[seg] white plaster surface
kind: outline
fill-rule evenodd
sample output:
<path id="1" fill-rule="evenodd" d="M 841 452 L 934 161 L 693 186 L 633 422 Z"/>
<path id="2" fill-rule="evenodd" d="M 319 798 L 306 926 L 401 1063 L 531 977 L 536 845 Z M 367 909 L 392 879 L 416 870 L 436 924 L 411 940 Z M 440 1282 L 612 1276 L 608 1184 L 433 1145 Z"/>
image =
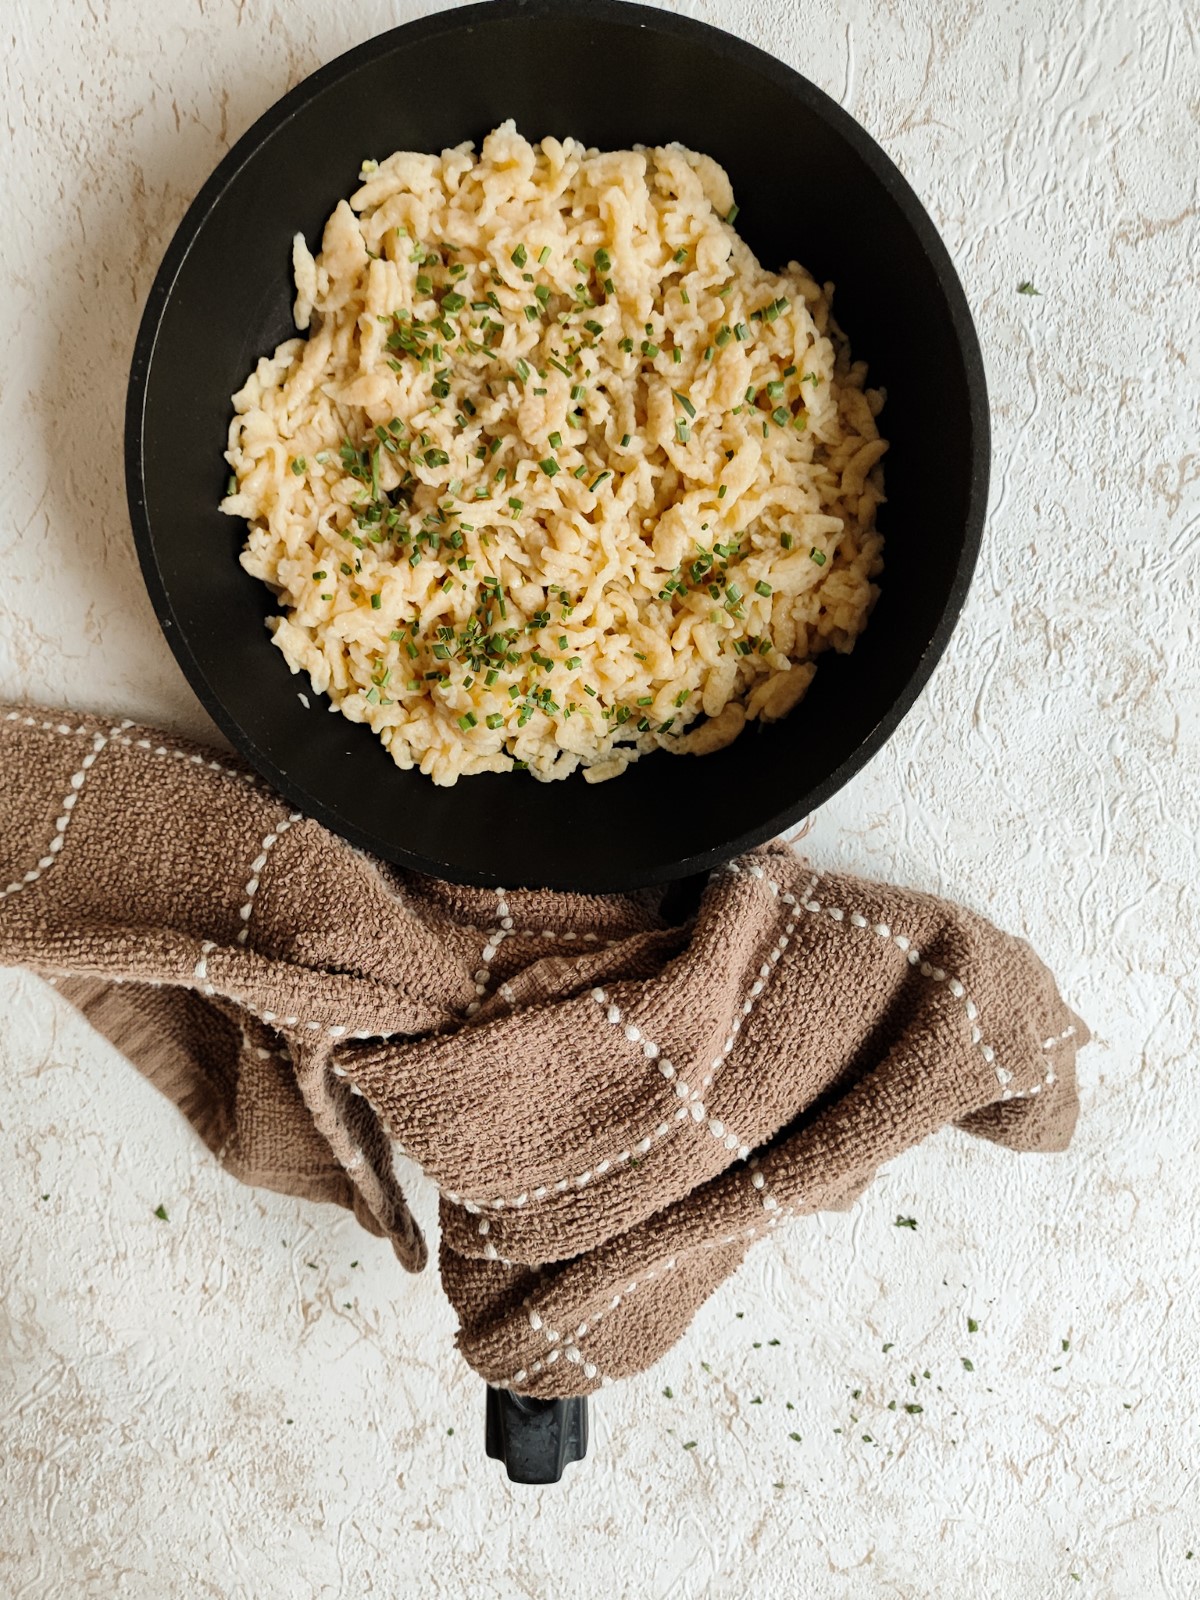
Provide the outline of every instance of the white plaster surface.
<path id="1" fill-rule="evenodd" d="M 655 1372 L 599 1398 L 590 1458 L 553 1491 L 515 1490 L 482 1455 L 480 1386 L 453 1354 L 451 1317 L 432 1273 L 413 1281 L 342 1213 L 242 1189 L 220 1171 L 172 1109 L 38 980 L 0 975 L 0 1597 L 355 1599 L 360 1596 L 677 1597 L 1170 1597 L 1200 1594 L 1197 1241 L 1200 684 L 1200 308 L 1197 210 L 1200 68 L 1196 15 L 1182 0 L 806 0 L 696 0 L 683 8 L 777 51 L 841 100 L 899 162 L 941 227 L 977 317 L 992 387 L 997 467 L 982 564 L 963 622 L 935 681 L 882 756 L 818 816 L 807 846 L 815 860 L 961 897 L 1032 940 L 1097 1033 L 1082 1061 L 1083 1122 L 1068 1155 L 1021 1159 L 949 1132 L 895 1163 L 851 1214 L 792 1224 L 703 1309 L 689 1338 Z M 123 500 L 119 427 L 126 370 L 140 306 L 171 230 L 219 155 L 267 105 L 321 62 L 418 10 L 382 0 L 6 0 L 0 15 L 5 135 L 0 216 L 0 696 L 128 713 L 206 738 L 211 731 L 159 636 L 135 566 Z"/>

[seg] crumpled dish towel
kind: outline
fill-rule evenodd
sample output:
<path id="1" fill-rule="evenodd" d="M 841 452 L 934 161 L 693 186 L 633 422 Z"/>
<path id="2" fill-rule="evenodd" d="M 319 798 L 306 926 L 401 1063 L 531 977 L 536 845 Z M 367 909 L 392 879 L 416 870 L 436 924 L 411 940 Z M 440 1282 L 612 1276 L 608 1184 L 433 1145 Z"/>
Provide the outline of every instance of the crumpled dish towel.
<path id="1" fill-rule="evenodd" d="M 850 1204 L 882 1164 L 948 1123 L 1021 1152 L 1063 1149 L 1076 1122 L 1075 1052 L 1089 1037 L 1030 948 L 968 911 L 927 895 L 813 869 L 780 845 L 752 853 L 714 872 L 693 918 L 677 927 L 662 914 L 663 890 L 613 897 L 465 888 L 419 877 L 367 857 L 290 807 L 236 761 L 123 722 L 21 709 L 0 711 L 0 961 L 43 973 L 182 1110 L 227 1169 L 246 1182 L 351 1207 L 365 1228 L 388 1237 L 406 1268 L 421 1269 L 427 1251 L 393 1172 L 393 1148 L 413 1158 L 440 1190 L 442 1280 L 460 1319 L 460 1351 L 487 1382 L 542 1396 L 577 1394 L 647 1368 L 681 1337 L 699 1305 L 740 1263 L 750 1245 L 790 1218 Z"/>

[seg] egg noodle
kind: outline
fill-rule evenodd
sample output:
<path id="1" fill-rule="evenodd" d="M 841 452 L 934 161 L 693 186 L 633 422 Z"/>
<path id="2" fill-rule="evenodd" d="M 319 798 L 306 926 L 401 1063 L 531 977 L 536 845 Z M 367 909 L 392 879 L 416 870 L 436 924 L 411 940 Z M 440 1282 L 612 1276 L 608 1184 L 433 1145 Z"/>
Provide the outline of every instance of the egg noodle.
<path id="1" fill-rule="evenodd" d="M 806 692 L 822 649 L 851 650 L 877 594 L 882 541 L 874 526 L 886 447 L 875 422 L 883 402 L 831 316 L 830 294 L 795 263 L 768 273 L 737 234 L 731 183 L 716 161 L 678 146 L 599 153 L 569 139 L 531 145 L 507 122 L 475 147 L 364 162 L 359 190 L 331 214 L 317 256 L 295 236 L 295 337 L 261 360 L 236 396 L 227 457 L 233 472 L 221 510 L 250 524 L 241 563 L 279 597 L 273 643 L 344 716 L 370 724 L 402 768 L 417 766 L 438 784 L 523 765 L 538 778 L 608 779 L 654 748 L 700 755 L 729 744 L 749 721 L 783 717 Z"/>

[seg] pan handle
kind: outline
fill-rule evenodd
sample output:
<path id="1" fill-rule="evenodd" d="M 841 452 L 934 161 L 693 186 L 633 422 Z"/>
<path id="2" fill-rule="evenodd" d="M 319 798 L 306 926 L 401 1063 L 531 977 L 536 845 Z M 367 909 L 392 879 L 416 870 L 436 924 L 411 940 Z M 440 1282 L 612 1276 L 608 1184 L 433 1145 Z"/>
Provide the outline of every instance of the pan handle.
<path id="1" fill-rule="evenodd" d="M 510 1481 L 527 1484 L 548 1484 L 560 1482 L 566 1465 L 584 1458 L 588 1441 L 588 1402 L 586 1396 L 551 1399 L 539 1399 L 488 1386 L 486 1394 L 485 1446 L 488 1457 L 503 1461 Z"/>
<path id="2" fill-rule="evenodd" d="M 503 1462 L 510 1480 L 522 1484 L 547 1484 L 560 1482 L 566 1465 L 585 1458 L 588 1442 L 588 1397 L 539 1399 L 488 1386 L 486 1394 L 485 1446 L 488 1457 Z M 668 885 L 661 904 L 661 913 L 667 923 L 679 925 L 695 915 L 710 874 L 704 871 Z"/>

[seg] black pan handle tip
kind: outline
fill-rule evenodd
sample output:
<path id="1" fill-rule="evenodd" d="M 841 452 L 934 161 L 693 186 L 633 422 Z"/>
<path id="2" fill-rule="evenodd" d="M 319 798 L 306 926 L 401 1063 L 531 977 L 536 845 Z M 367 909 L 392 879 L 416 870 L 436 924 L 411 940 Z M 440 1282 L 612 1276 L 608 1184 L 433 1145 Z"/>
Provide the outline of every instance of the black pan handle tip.
<path id="1" fill-rule="evenodd" d="M 584 1396 L 545 1400 L 526 1396 L 488 1386 L 486 1396 L 486 1454 L 504 1463 L 510 1481 L 527 1484 L 547 1484 L 560 1482 L 566 1465 L 585 1458 L 588 1440 L 588 1398 Z"/>

